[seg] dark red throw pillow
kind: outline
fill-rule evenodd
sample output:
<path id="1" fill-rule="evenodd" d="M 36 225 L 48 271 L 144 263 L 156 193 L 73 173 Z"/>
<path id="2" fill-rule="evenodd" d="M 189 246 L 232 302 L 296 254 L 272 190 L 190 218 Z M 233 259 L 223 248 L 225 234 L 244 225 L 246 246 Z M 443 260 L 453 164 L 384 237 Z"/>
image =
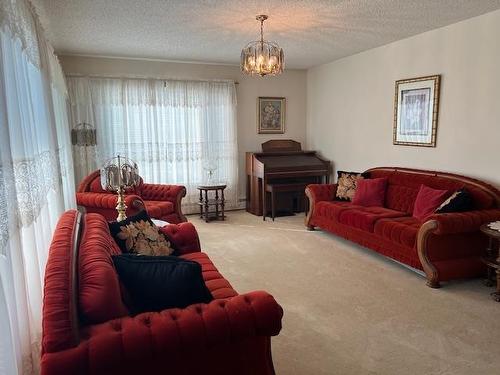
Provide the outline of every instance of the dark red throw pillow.
<path id="1" fill-rule="evenodd" d="M 449 194 L 448 190 L 439 190 L 431 188 L 422 184 L 417 195 L 414 205 L 413 213 L 413 217 L 422 220 L 426 218 L 429 215 L 435 212 L 435 211 L 446 199 Z"/>
<path id="2" fill-rule="evenodd" d="M 368 207 L 372 206 L 376 206 L 383 207 L 384 205 L 386 188 L 387 182 L 387 178 L 376 178 L 374 179 L 361 179 L 357 181 L 357 185 L 355 194 L 352 201 L 353 204 Z"/>

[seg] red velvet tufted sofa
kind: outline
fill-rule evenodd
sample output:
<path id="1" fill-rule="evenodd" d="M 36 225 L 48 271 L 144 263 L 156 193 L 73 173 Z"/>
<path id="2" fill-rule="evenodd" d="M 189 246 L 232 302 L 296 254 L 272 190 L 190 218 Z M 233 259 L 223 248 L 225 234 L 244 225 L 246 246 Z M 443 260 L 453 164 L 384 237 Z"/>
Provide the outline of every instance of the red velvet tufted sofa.
<path id="1" fill-rule="evenodd" d="M 142 182 L 142 178 L 139 185 L 133 192 L 126 194 L 125 201 L 127 207 L 127 216 L 131 216 L 140 211 L 146 209 L 150 217 L 166 221 L 170 223 L 178 223 L 187 221 L 186 217 L 182 214 L 181 201 L 186 194 L 186 187 L 178 185 L 150 184 Z M 117 215 L 116 209 L 117 199 L 117 195 L 102 189 L 100 179 L 100 171 L 96 170 L 84 179 L 80 184 L 77 190 L 76 197 L 77 204 L 89 213 L 99 213 L 104 216 L 107 220 L 115 220 Z"/>
<path id="2" fill-rule="evenodd" d="M 425 272 L 428 286 L 438 288 L 441 281 L 478 276 L 484 272 L 484 266 L 480 259 L 486 247 L 486 239 L 479 230 L 480 225 L 500 219 L 500 192 L 495 188 L 481 181 L 455 174 L 391 167 L 378 167 L 367 171 L 371 178 L 388 177 L 388 182 L 385 200 L 385 207 L 363 207 L 354 205 L 350 202 L 335 201 L 336 184 L 323 184 L 309 185 L 306 189 L 306 194 L 309 199 L 310 207 L 305 223 L 309 230 L 319 227 L 383 254 L 407 265 Z M 470 191 L 473 197 L 475 206 L 473 210 L 467 212 L 434 214 L 428 217 L 422 222 L 412 216 L 415 199 L 421 184 L 437 189 L 444 189 L 452 192 L 464 187 Z"/>
<path id="3" fill-rule="evenodd" d="M 183 257 L 200 263 L 205 281 L 215 300 L 207 304 L 195 304 L 183 309 L 170 309 L 159 312 L 144 313 L 131 317 L 122 301 L 118 276 L 114 270 L 111 255 L 120 251 L 111 237 L 104 217 L 96 213 L 84 214 L 72 209 L 60 218 L 52 240 L 45 274 L 41 368 L 42 375 L 127 374 L 274 374 L 271 352 L 271 336 L 278 335 L 281 329 L 282 309 L 268 292 L 258 291 L 239 295 L 216 269 L 206 254 L 202 253 L 196 231 L 191 223 L 169 225 L 163 228 Z"/>

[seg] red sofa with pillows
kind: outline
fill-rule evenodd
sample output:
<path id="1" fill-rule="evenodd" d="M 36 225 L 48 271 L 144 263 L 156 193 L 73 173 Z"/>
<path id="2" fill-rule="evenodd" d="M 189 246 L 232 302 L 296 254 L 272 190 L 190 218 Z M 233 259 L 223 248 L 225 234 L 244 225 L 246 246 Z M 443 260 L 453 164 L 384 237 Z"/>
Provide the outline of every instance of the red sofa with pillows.
<path id="1" fill-rule="evenodd" d="M 127 192 L 125 198 L 125 202 L 127 206 L 127 216 L 131 216 L 145 209 L 152 218 L 166 221 L 170 223 L 178 223 L 187 221 L 186 217 L 182 214 L 181 201 L 186 194 L 186 187 L 179 185 L 149 184 L 144 182 L 141 177 L 139 185 L 132 191 Z M 80 184 L 77 190 L 76 199 L 78 206 L 84 208 L 87 213 L 98 213 L 104 216 L 109 221 L 115 220 L 117 216 L 116 208 L 117 200 L 117 194 L 112 193 L 103 189 L 101 185 L 100 176 L 100 171 L 96 170 L 86 177 Z"/>
<path id="2" fill-rule="evenodd" d="M 105 217 L 94 213 L 84 215 L 74 210 L 65 213 L 59 220 L 50 249 L 46 268 L 44 292 L 41 373 L 45 375 L 110 374 L 274 374 L 271 356 L 271 337 L 280 333 L 283 310 L 270 294 L 260 291 L 239 295 L 217 270 L 207 255 L 201 251 L 196 229 L 189 223 L 165 226 L 160 230 L 166 234 L 182 258 L 198 262 L 207 287 L 214 299 L 208 304 L 195 304 L 183 309 L 176 308 L 130 316 L 122 297 L 122 288 L 110 256 L 121 253 L 110 234 Z"/>
<path id="3" fill-rule="evenodd" d="M 485 267 L 480 259 L 486 247 L 486 237 L 479 231 L 480 225 L 493 221 L 500 220 L 500 192 L 491 185 L 478 180 L 454 174 L 421 170 L 390 167 L 377 167 L 362 173 L 370 179 L 386 179 L 381 204 L 375 206 L 370 200 L 377 201 L 379 192 L 376 186 L 369 196 L 361 197 L 354 196 L 353 201 L 340 201 L 335 199 L 338 184 L 312 184 L 305 189 L 310 202 L 310 209 L 304 222 L 309 230 L 318 227 L 355 242 L 412 267 L 425 272 L 428 286 L 436 288 L 440 286 L 440 282 L 459 278 L 476 277 L 484 272 Z M 446 190 L 446 194 L 439 199 L 444 200 L 458 190 L 466 188 L 472 199 L 472 206 L 469 211 L 445 213 L 426 212 L 439 194 L 433 193 L 432 189 Z M 419 199 L 419 203 L 414 205 L 421 188 L 424 199 Z"/>

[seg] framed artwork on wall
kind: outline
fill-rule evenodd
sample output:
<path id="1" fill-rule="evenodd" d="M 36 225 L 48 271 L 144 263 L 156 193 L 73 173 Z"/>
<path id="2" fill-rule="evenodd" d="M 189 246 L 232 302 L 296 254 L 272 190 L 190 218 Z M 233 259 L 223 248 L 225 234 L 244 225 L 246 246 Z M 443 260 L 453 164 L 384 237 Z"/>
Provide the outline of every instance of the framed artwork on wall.
<path id="1" fill-rule="evenodd" d="M 286 98 L 282 97 L 259 97 L 257 105 L 257 120 L 258 134 L 284 134 L 285 130 L 285 116 Z"/>
<path id="2" fill-rule="evenodd" d="M 439 105 L 440 83 L 440 75 L 429 76 L 396 81 L 395 89 L 394 110 L 393 145 L 402 145 L 432 147 L 436 147 L 436 137 Z"/>

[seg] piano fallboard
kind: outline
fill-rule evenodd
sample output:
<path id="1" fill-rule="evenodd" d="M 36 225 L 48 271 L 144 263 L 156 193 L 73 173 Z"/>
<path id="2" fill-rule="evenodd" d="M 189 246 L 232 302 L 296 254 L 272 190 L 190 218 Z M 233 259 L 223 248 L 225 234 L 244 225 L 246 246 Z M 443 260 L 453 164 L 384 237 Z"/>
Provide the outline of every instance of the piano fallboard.
<path id="1" fill-rule="evenodd" d="M 314 155 L 306 154 L 308 155 L 267 156 L 261 156 L 255 158 L 263 164 L 266 171 L 286 170 L 284 171 L 293 170 L 321 169 L 325 169 L 325 162 Z"/>

